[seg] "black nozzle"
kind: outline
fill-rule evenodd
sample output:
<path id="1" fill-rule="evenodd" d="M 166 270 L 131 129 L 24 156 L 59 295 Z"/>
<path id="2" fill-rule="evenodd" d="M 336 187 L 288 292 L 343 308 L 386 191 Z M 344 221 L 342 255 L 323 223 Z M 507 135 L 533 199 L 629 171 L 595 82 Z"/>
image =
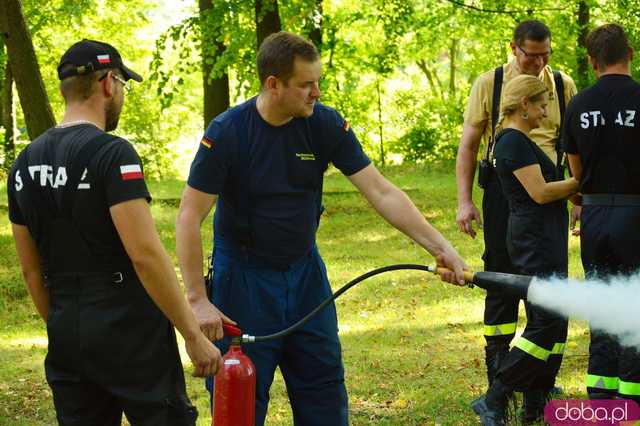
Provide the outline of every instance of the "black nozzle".
<path id="1" fill-rule="evenodd" d="M 474 275 L 473 283 L 478 286 L 488 291 L 500 292 L 508 296 L 522 299 L 526 299 L 529 286 L 531 283 L 534 277 L 530 276 L 484 271 L 482 272 L 476 272 Z"/>

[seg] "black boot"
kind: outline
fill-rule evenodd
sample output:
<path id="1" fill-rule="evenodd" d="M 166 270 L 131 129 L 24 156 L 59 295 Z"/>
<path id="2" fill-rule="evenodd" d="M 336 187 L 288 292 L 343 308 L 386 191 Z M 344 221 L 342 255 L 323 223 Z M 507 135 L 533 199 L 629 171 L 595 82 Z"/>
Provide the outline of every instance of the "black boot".
<path id="1" fill-rule="evenodd" d="M 560 399 L 560 398 L 564 393 L 564 389 L 560 386 L 554 386 L 550 389 L 549 394 L 549 399 Z"/>
<path id="2" fill-rule="evenodd" d="M 521 421 L 524 426 L 536 423 L 544 418 L 544 409 L 547 402 L 549 401 L 550 397 L 549 393 L 541 390 L 530 390 L 523 392 L 523 408 L 521 414 Z"/>
<path id="3" fill-rule="evenodd" d="M 498 343 L 491 342 L 486 345 L 485 350 L 485 359 L 487 371 L 487 376 L 489 387 L 491 386 L 496 375 L 499 369 L 501 362 L 505 358 L 509 351 L 509 345 L 502 342 Z"/>
<path id="4" fill-rule="evenodd" d="M 506 423 L 507 405 L 512 395 L 512 389 L 503 384 L 499 379 L 495 378 L 491 386 L 485 395 L 478 398 L 471 403 L 471 407 L 480 418 L 481 422 L 484 426 L 504 426 Z"/>

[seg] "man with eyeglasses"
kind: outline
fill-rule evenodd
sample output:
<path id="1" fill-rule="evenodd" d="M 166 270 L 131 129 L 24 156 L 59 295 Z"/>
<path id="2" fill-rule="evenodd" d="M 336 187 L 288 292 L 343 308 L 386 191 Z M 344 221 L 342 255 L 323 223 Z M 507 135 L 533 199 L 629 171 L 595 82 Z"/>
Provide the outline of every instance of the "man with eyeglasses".
<path id="1" fill-rule="evenodd" d="M 508 206 L 492 164 L 493 133 L 498 116 L 503 85 L 518 75 L 525 74 L 536 76 L 546 84 L 551 94 L 546 117 L 539 128 L 532 130 L 529 136 L 537 143 L 556 165 L 560 166 L 562 157 L 558 140 L 561 127 L 561 105 L 559 93 L 563 93 L 563 100 L 565 105 L 576 92 L 575 84 L 567 74 L 552 71 L 548 64 L 552 52 L 550 29 L 543 23 L 535 19 L 517 24 L 510 46 L 514 58 L 509 63 L 481 75 L 473 85 L 464 116 L 464 125 L 457 156 L 456 171 L 458 191 L 458 207 L 456 220 L 461 231 L 475 238 L 476 234 L 473 222 L 484 229 L 485 250 L 483 256 L 485 271 L 515 272 L 506 248 L 508 215 Z M 499 370 L 500 363 L 509 350 L 509 345 L 515 334 L 517 323 L 519 301 L 488 291 L 485 301 L 484 328 L 487 375 L 490 386 Z M 559 357 L 548 377 L 541 379 L 541 385 L 532 384 L 533 388 L 543 386 L 547 389 L 524 393 L 524 418 L 528 421 L 541 416 L 544 405 L 544 394 L 553 387 L 560 361 Z M 472 199 L 472 191 L 477 159 L 481 140 L 485 141 L 479 176 L 479 182 L 484 189 L 482 218 Z M 522 342 L 522 348 L 529 347 Z M 572 214 L 572 227 L 575 222 Z"/>
<path id="2" fill-rule="evenodd" d="M 124 139 L 105 133 L 116 129 L 124 101 L 124 92 L 129 80 L 142 81 L 141 77 L 123 64 L 120 54 L 109 44 L 84 39 L 73 45 L 63 56 L 58 67 L 60 87 L 66 106 L 62 122 L 37 138 L 21 153 L 10 171 L 8 181 L 9 217 L 26 285 L 38 312 L 46 323 L 49 344 L 45 364 L 46 378 L 52 390 L 59 425 L 120 425 L 123 411 L 132 425 L 194 426 L 198 413 L 187 398 L 184 376 L 173 325 L 184 336 L 187 352 L 195 367 L 195 375 L 204 377 L 214 375 L 221 364 L 220 352 L 202 332 L 180 289 L 173 266 L 158 237 L 148 205 L 150 198 L 144 179 L 141 161 L 131 144 Z"/>

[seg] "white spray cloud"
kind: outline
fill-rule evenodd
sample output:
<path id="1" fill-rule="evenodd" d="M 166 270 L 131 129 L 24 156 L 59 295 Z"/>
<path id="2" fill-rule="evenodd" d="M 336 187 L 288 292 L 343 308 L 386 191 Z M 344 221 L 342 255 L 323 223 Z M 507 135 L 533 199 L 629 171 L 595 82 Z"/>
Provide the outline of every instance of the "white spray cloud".
<path id="1" fill-rule="evenodd" d="M 617 336 L 621 344 L 625 346 L 640 349 L 640 273 L 635 275 L 610 279 L 608 284 L 598 280 L 579 281 L 572 279 L 554 279 L 548 280 L 534 279 L 529 287 L 527 300 L 532 303 L 556 312 L 564 316 L 588 321 L 593 328 Z"/>

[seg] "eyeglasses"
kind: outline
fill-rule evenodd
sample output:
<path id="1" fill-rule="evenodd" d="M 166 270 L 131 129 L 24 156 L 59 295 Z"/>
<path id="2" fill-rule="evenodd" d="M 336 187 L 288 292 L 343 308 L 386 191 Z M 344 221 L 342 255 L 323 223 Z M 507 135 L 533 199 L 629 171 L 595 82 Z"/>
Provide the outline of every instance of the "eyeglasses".
<path id="1" fill-rule="evenodd" d="M 113 78 L 121 83 L 122 83 L 124 89 L 128 94 L 132 89 L 131 85 L 122 78 L 117 75 L 113 74 L 112 75 Z"/>
<path id="2" fill-rule="evenodd" d="M 113 73 L 111 75 L 113 79 L 121 83 L 122 83 L 124 89 L 127 94 L 131 91 L 131 85 L 122 78 L 117 75 Z M 97 81 L 101 81 L 105 79 L 109 73 L 108 72 L 102 76 Z"/>
<path id="3" fill-rule="evenodd" d="M 526 58 L 534 60 L 539 58 L 545 60 L 549 58 L 552 54 L 554 49 L 550 48 L 549 52 L 539 53 L 530 53 L 526 52 L 523 48 L 518 45 L 516 45 L 519 50 L 524 54 Z"/>

